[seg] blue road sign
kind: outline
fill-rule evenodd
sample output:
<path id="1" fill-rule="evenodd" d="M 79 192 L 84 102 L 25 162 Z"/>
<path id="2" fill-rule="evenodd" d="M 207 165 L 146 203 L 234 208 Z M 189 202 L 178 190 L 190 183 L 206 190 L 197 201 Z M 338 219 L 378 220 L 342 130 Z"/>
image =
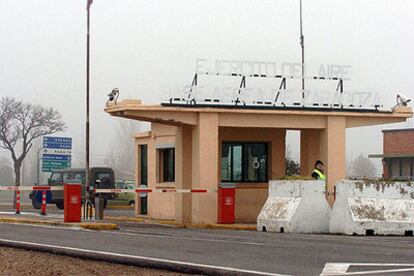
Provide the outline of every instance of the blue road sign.
<path id="1" fill-rule="evenodd" d="M 51 143 L 44 143 L 43 146 L 44 148 L 55 149 L 71 149 L 71 144 L 67 144 Z"/>
<path id="2" fill-rule="evenodd" d="M 43 148 L 52 149 L 71 149 L 72 147 L 72 138 L 68 137 L 54 137 L 46 136 L 44 137 L 43 138 Z"/>
<path id="3" fill-rule="evenodd" d="M 72 142 L 72 138 L 68 137 L 56 137 L 47 136 L 43 137 L 43 142 L 50 143 L 64 143 L 71 144 Z"/>
<path id="4" fill-rule="evenodd" d="M 56 161 L 60 160 L 64 161 L 71 160 L 71 156 L 70 155 L 66 155 L 50 154 L 44 154 L 43 156 L 43 160 L 49 160 L 53 161 L 56 160 Z"/>

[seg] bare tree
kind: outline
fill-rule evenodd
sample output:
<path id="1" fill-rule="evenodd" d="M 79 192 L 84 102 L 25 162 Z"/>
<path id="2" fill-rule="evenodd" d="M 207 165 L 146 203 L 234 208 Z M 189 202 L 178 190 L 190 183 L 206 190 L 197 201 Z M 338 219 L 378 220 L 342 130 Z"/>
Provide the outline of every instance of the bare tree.
<path id="1" fill-rule="evenodd" d="M 361 154 L 359 156 L 350 163 L 350 168 L 349 176 L 352 178 L 362 179 L 375 177 L 376 173 L 376 169 L 374 164 L 370 159 L 365 157 Z"/>
<path id="2" fill-rule="evenodd" d="M 300 164 L 292 159 L 292 151 L 290 147 L 290 145 L 288 145 L 286 150 L 285 167 L 285 175 L 288 176 L 300 175 Z"/>
<path id="3" fill-rule="evenodd" d="M 21 165 L 23 161 L 32 147 L 32 142 L 38 137 L 62 131 L 65 129 L 65 125 L 61 118 L 60 113 L 52 108 L 46 108 L 42 106 L 25 103 L 9 97 L 5 97 L 0 99 L 0 147 L 9 151 L 13 162 L 13 167 L 15 175 L 15 185 L 20 186 Z"/>

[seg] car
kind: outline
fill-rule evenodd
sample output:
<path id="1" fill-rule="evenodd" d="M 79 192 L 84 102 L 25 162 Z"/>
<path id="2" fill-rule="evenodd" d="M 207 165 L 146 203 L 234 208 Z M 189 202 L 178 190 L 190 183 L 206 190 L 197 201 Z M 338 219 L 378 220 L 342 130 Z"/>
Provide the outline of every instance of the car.
<path id="1" fill-rule="evenodd" d="M 112 201 L 114 205 L 123 205 L 134 206 L 135 204 L 135 193 L 118 193 L 114 201 Z M 115 180 L 115 185 L 116 189 L 136 190 L 135 189 L 135 182 L 130 180 L 117 180 L 116 182 Z"/>
<path id="2" fill-rule="evenodd" d="M 86 196 L 86 191 L 85 180 L 86 170 L 83 168 L 72 168 L 68 169 L 54 170 L 48 180 L 48 185 L 52 187 L 57 186 L 63 186 L 63 184 L 75 184 L 77 183 L 82 184 L 82 199 L 84 200 Z M 115 188 L 115 179 L 114 172 L 111 168 L 103 167 L 92 167 L 89 174 L 90 178 L 89 187 L 97 188 L 98 187 L 104 189 L 111 189 Z M 64 210 L 64 200 L 63 191 L 48 191 L 47 196 L 47 203 L 54 203 L 58 209 Z M 39 209 L 41 206 L 41 191 L 33 191 L 28 197 L 32 200 L 32 204 L 35 209 Z M 109 193 L 107 194 L 103 194 L 104 198 L 104 209 L 106 206 L 108 200 L 116 198 L 114 193 Z M 94 196 L 91 200 L 94 201 Z"/>

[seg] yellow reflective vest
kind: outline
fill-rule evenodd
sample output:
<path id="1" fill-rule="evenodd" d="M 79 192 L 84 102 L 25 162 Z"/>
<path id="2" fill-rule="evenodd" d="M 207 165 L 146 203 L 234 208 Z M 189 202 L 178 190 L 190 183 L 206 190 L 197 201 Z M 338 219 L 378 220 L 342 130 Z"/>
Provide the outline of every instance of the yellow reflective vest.
<path id="1" fill-rule="evenodd" d="M 315 169 L 314 168 L 313 173 L 316 173 L 318 176 L 318 180 L 322 180 L 326 181 L 326 177 L 324 173 L 323 173 L 317 169 Z"/>

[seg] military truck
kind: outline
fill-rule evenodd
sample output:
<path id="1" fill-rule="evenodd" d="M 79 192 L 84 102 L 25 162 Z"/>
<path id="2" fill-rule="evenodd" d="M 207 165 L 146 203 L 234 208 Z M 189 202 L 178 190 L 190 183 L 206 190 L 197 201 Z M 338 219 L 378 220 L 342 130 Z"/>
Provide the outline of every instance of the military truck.
<path id="1" fill-rule="evenodd" d="M 72 168 L 68 169 L 54 170 L 48 180 L 48 186 L 63 186 L 63 184 L 82 184 L 82 199 L 84 200 L 86 196 L 86 186 L 85 184 L 86 172 L 85 168 Z M 92 189 L 98 187 L 102 189 L 115 189 L 115 181 L 114 172 L 111 168 L 103 167 L 90 167 L 89 182 L 89 187 Z M 64 209 L 64 198 L 63 191 L 49 191 L 47 198 L 47 203 L 55 203 L 58 209 Z M 41 191 L 33 191 L 29 196 L 32 201 L 33 208 L 40 209 L 41 205 Z M 104 209 L 106 206 L 108 200 L 115 198 L 115 194 L 112 193 L 102 194 L 104 198 Z M 91 200 L 94 201 L 95 194 L 92 194 Z"/>

